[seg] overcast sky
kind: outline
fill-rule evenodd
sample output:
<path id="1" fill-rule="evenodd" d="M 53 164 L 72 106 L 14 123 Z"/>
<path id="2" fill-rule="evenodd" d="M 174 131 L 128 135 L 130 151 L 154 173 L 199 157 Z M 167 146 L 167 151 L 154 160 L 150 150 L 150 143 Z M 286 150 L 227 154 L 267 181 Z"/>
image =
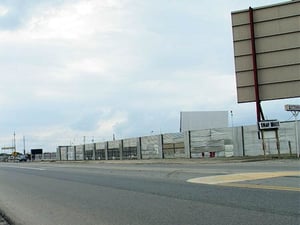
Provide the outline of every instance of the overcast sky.
<path id="1" fill-rule="evenodd" d="M 281 2 L 274 0 L 153 0 L 0 0 L 0 147 L 12 145 L 13 135 L 16 131 L 17 149 L 23 151 L 22 137 L 26 137 L 26 149 L 42 148 L 46 151 L 55 151 L 56 145 L 83 144 L 83 136 L 87 136 L 85 142 L 111 140 L 114 133 L 117 139 L 163 133 L 179 132 L 179 111 L 209 111 L 218 110 L 233 111 L 233 122 L 236 126 L 256 123 L 255 103 L 237 104 L 236 94 L 231 22 L 231 11 Z M 287 100 L 264 102 L 263 107 L 268 119 L 291 120 L 291 114 L 284 111 L 283 104 L 300 104 L 300 99 L 296 98 Z"/>

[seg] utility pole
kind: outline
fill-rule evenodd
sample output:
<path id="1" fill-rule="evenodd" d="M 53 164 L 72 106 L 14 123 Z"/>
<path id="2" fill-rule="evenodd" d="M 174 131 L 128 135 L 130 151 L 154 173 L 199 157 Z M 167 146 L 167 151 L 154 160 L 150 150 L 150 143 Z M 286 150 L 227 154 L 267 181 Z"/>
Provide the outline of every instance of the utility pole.
<path id="1" fill-rule="evenodd" d="M 14 136 L 13 141 L 13 145 L 15 153 L 16 151 L 16 142 L 15 135 L 16 137 L 15 130 L 13 136 Z"/>

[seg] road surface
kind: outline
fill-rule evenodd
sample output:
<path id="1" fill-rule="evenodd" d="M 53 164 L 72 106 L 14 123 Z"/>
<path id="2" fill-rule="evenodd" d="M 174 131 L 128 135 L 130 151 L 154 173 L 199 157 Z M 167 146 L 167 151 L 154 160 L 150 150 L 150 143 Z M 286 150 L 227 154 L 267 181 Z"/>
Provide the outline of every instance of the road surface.
<path id="1" fill-rule="evenodd" d="M 300 187 L 299 160 L 278 160 L 246 163 L 178 163 L 174 164 L 148 163 L 38 163 L 0 163 L 0 209 L 17 225 L 84 225 L 88 224 L 97 225 L 203 225 L 259 224 L 264 225 L 300 225 Z"/>

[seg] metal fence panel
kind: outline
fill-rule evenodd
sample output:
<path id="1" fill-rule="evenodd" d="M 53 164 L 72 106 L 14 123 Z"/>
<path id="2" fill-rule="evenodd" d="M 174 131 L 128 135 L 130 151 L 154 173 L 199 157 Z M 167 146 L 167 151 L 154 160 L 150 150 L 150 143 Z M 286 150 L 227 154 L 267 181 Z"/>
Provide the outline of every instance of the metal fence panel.
<path id="1" fill-rule="evenodd" d="M 143 137 L 141 139 L 141 150 L 142 158 L 145 159 L 156 158 L 160 158 L 159 153 L 159 147 L 160 145 L 159 140 L 159 136 L 157 135 L 153 136 L 149 136 Z"/>
<path id="2" fill-rule="evenodd" d="M 75 159 L 76 154 L 75 156 L 75 150 L 74 146 L 69 146 L 68 149 L 68 160 L 75 160 L 76 158 Z"/>
<path id="3" fill-rule="evenodd" d="M 84 149 L 83 145 L 77 145 L 76 148 L 76 160 L 84 160 Z"/>
<path id="4" fill-rule="evenodd" d="M 97 151 L 99 149 L 105 149 L 105 146 L 106 142 L 99 142 L 101 143 L 96 143 L 96 147 Z"/>
<path id="5" fill-rule="evenodd" d="M 123 159 L 137 159 L 137 142 L 138 142 L 137 138 L 132 138 L 128 139 L 124 139 L 123 142 Z"/>
<path id="6" fill-rule="evenodd" d="M 225 151 L 225 139 L 227 139 L 227 136 L 222 129 L 208 129 L 210 130 L 192 131 L 191 132 L 191 139 L 190 143 L 191 151 L 191 157 L 194 158 L 205 157 L 207 156 L 212 157 L 216 157 L 215 153 Z"/>
<path id="7" fill-rule="evenodd" d="M 68 158 L 67 151 L 68 153 L 67 148 L 65 145 L 64 147 L 60 147 L 61 160 L 67 160 Z"/>
<path id="8" fill-rule="evenodd" d="M 96 143 L 95 158 L 97 160 L 105 160 L 105 150 L 106 142 L 102 142 L 100 143 Z"/>
<path id="9" fill-rule="evenodd" d="M 259 140 L 258 137 L 258 127 L 256 126 L 248 126 L 244 127 L 244 138 L 245 154 L 246 156 L 250 156 L 263 155 L 262 140 Z"/>
<path id="10" fill-rule="evenodd" d="M 163 137 L 163 150 L 164 158 L 183 158 L 185 157 L 184 140 L 184 133 L 170 133 L 168 134 L 164 134 Z"/>
<path id="11" fill-rule="evenodd" d="M 121 159 L 120 158 L 120 141 L 118 140 L 116 141 L 109 141 L 108 144 L 108 159 L 113 160 Z"/>

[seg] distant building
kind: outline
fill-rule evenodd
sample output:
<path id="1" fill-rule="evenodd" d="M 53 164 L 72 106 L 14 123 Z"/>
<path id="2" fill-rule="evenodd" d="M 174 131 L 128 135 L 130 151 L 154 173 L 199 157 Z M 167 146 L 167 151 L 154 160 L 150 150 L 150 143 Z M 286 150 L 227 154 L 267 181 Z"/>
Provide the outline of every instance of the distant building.
<path id="1" fill-rule="evenodd" d="M 192 130 L 199 130 L 215 128 L 223 128 L 228 127 L 228 111 L 193 111 L 189 112 L 180 112 L 180 132 L 182 132 Z"/>

